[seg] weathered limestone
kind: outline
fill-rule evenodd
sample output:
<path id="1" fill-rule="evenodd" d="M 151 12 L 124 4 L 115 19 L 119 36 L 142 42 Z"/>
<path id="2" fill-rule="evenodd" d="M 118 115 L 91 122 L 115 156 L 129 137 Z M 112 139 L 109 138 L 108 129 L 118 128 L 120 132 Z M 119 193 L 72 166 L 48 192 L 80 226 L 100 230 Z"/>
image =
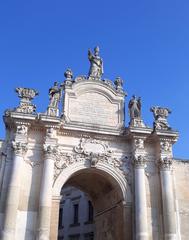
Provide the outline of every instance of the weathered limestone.
<path id="1" fill-rule="evenodd" d="M 165 240 L 175 240 L 177 239 L 176 234 L 176 219 L 175 208 L 174 197 L 173 193 L 172 174 L 170 169 L 171 161 L 173 160 L 166 159 L 162 159 L 161 162 L 160 172 L 161 180 L 162 195 L 163 207 L 164 230 L 164 234 Z"/>
<path id="2" fill-rule="evenodd" d="M 0 232 L 2 240 L 28 240 L 33 239 L 48 240 L 57 238 L 58 216 L 58 208 L 60 193 L 63 186 L 74 186 L 87 193 L 94 204 L 96 224 L 96 239 L 107 240 L 175 240 L 188 240 L 189 204 L 189 193 L 187 185 L 189 181 L 189 162 L 179 164 L 173 161 L 172 146 L 177 141 L 178 133 L 170 128 L 167 119 L 170 109 L 155 106 L 151 110 L 154 115 L 154 124 L 152 128 L 145 125 L 141 116 L 141 99 L 134 96 L 129 103 L 130 117 L 129 127 L 125 127 L 125 94 L 123 90 L 123 82 L 122 78 L 116 78 L 114 85 L 110 80 L 101 79 L 103 71 L 101 58 L 96 50 L 96 55 L 89 52 L 89 59 L 91 63 L 91 68 L 88 76 L 79 76 L 74 78 L 71 69 L 67 69 L 64 83 L 58 85 L 57 83 L 49 90 L 50 102 L 45 113 L 36 113 L 36 107 L 31 101 L 38 93 L 35 89 L 21 88 L 16 89 L 21 99 L 18 107 L 6 111 L 4 118 L 7 131 L 7 137 L 4 143 L 6 158 L 1 159 L 0 186 L 1 190 L 0 197 Z M 59 115 L 59 100 L 63 102 L 63 108 Z M 173 162 L 175 169 L 171 167 Z M 157 194 L 154 189 L 158 189 Z"/>
<path id="3" fill-rule="evenodd" d="M 146 161 L 145 157 L 144 138 L 142 138 L 135 136 L 133 140 L 133 152 L 134 172 L 134 178 L 135 186 L 134 184 L 135 190 L 135 223 L 136 229 L 135 233 L 136 237 L 136 240 L 147 240 L 148 238 L 148 233 L 147 212 L 147 202 L 146 197 L 145 176 L 145 167 Z"/>
<path id="4" fill-rule="evenodd" d="M 37 239 L 42 240 L 48 240 L 50 237 L 50 228 L 51 216 L 52 196 L 52 187 L 53 183 L 54 167 L 54 155 L 56 152 L 56 145 L 53 145 L 53 141 L 46 141 L 44 148 L 45 153 L 43 166 L 43 170 L 41 183 L 41 187 L 39 203 L 39 213 L 38 226 L 38 230 Z"/>
<path id="5" fill-rule="evenodd" d="M 165 240 L 175 240 L 177 239 L 176 232 L 176 211 L 174 198 L 174 194 L 172 174 L 172 162 L 173 164 L 172 155 L 172 143 L 169 139 L 163 138 L 160 137 L 160 155 L 159 164 L 160 172 L 161 184 L 162 196 L 163 210 L 164 236 Z"/>
<path id="6" fill-rule="evenodd" d="M 1 239 L 4 240 L 9 240 L 7 239 L 13 240 L 15 236 L 16 219 L 19 202 L 19 198 L 21 179 L 21 175 L 23 160 L 23 156 L 27 150 L 27 145 L 26 143 L 18 142 L 14 141 L 12 144 L 13 150 L 14 152 L 12 170 L 10 178 L 10 180 L 8 188 L 6 201 L 5 206 L 4 222 L 3 226 L 3 230 Z"/>

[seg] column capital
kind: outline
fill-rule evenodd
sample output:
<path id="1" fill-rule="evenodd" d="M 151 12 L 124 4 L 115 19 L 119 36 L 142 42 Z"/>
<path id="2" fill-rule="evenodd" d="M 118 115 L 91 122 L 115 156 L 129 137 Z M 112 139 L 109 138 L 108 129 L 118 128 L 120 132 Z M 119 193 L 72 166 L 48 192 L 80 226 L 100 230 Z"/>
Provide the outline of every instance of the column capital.
<path id="1" fill-rule="evenodd" d="M 58 152 L 58 146 L 56 145 L 49 144 L 45 143 L 43 146 L 44 151 L 45 155 L 47 158 L 52 158 L 50 157 L 54 158 L 57 154 Z"/>
<path id="2" fill-rule="evenodd" d="M 56 138 L 57 127 L 55 126 L 46 126 L 46 138 Z"/>
<path id="3" fill-rule="evenodd" d="M 166 157 L 160 157 L 158 164 L 159 162 L 159 166 L 160 170 L 165 171 L 167 170 L 171 170 L 173 161 L 172 158 Z"/>
<path id="4" fill-rule="evenodd" d="M 16 128 L 16 133 L 17 135 L 21 135 L 26 136 L 28 131 L 28 126 L 27 125 L 19 124 L 21 125 L 17 125 Z"/>
<path id="5" fill-rule="evenodd" d="M 135 168 L 144 168 L 146 163 L 146 159 L 145 156 L 141 155 L 137 155 L 139 156 L 135 156 L 133 157 L 133 161 Z"/>
<path id="6" fill-rule="evenodd" d="M 133 140 L 133 147 L 135 150 L 140 149 L 140 150 L 144 150 L 144 144 L 145 138 L 143 137 L 134 137 Z"/>
<path id="7" fill-rule="evenodd" d="M 12 141 L 12 149 L 14 150 L 14 154 L 16 155 L 23 156 L 27 151 L 28 150 L 27 143 L 23 142 L 16 141 Z"/>

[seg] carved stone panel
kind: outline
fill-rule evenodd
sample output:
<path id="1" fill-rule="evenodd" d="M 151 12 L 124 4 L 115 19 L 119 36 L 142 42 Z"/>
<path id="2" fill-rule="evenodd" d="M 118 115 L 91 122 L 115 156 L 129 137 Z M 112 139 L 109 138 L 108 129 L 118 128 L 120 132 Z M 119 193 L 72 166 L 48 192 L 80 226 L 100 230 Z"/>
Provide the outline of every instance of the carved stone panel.
<path id="1" fill-rule="evenodd" d="M 121 129 L 124 125 L 124 94 L 119 94 L 115 91 L 108 89 L 111 88 L 104 83 L 99 81 L 95 82 L 90 82 L 90 80 L 84 80 L 73 84 L 71 89 L 65 89 L 64 110 L 64 117 L 67 123 L 74 124 L 78 127 L 80 125 L 85 128 L 85 127 L 89 128 L 89 127 L 94 129 L 98 127 L 104 128 L 115 129 Z"/>

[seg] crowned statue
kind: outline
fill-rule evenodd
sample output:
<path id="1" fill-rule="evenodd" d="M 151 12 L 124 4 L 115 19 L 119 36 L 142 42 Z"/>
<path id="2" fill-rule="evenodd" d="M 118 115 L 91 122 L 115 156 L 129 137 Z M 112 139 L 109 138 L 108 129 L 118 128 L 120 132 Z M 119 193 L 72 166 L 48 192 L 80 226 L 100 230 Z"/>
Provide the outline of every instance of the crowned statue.
<path id="1" fill-rule="evenodd" d="M 94 55 L 89 48 L 88 53 L 88 58 L 90 62 L 90 64 L 89 77 L 97 78 L 101 78 L 101 77 L 103 74 L 103 63 L 102 59 L 99 55 L 99 48 L 98 46 L 94 48 Z"/>

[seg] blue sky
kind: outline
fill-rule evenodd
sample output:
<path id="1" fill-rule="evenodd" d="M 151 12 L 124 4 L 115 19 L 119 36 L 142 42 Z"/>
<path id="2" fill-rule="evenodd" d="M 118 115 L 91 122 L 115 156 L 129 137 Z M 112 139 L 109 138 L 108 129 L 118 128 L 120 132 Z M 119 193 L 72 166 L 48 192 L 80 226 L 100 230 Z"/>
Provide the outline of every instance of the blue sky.
<path id="1" fill-rule="evenodd" d="M 129 0 L 118 1 L 104 0 L 89 1 L 85 0 L 73 1 L 56 0 L 52 1 L 44 0 L 38 1 L 2 0 L 0 4 L 0 72 L 1 94 L 0 114 L 2 115 L 5 109 L 14 107 L 18 105 L 18 99 L 13 89 L 19 86 L 36 88 L 40 94 L 36 99 L 37 111 L 41 112 L 45 111 L 48 104 L 48 90 L 56 79 L 60 84 L 64 79 L 64 72 L 67 67 L 71 67 L 75 75 L 87 74 L 89 67 L 87 56 L 87 50 L 99 44 L 101 51 L 101 55 L 104 61 L 104 77 L 113 80 L 120 75 L 124 80 L 124 87 L 128 94 L 126 105 L 133 94 L 142 97 L 142 113 L 145 123 L 152 126 L 153 118 L 150 107 L 156 105 L 169 107 L 172 111 L 169 120 L 170 125 L 175 129 L 179 130 L 180 137 L 174 148 L 174 157 L 189 158 L 189 99 L 189 5 L 189 1 L 159 0 Z M 4 125 L 1 117 L 0 128 L 0 138 L 4 138 Z M 128 113 L 126 113 L 126 120 L 128 125 Z"/>

